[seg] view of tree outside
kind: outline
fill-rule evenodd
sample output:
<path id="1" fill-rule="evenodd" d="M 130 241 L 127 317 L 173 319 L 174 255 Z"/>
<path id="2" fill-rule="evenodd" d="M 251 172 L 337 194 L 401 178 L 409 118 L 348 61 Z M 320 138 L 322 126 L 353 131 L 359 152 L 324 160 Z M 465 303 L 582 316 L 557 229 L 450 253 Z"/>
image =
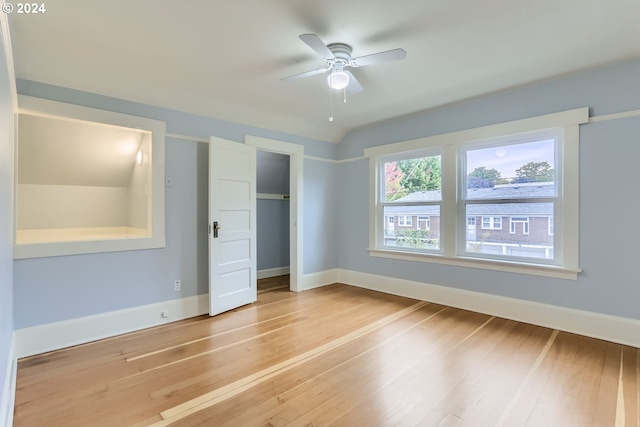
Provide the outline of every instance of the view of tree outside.
<path id="1" fill-rule="evenodd" d="M 547 202 L 518 201 L 517 199 L 553 198 L 555 194 L 555 139 L 464 150 L 463 155 L 467 170 L 465 200 L 496 200 L 515 199 L 513 203 L 466 204 L 466 233 L 467 251 L 493 255 L 540 258 L 553 258 L 553 203 Z M 442 176 L 440 155 L 384 162 L 385 202 L 399 202 L 384 207 L 384 233 L 386 246 L 403 247 L 419 249 L 438 249 L 440 245 L 440 209 Z"/>
<path id="2" fill-rule="evenodd" d="M 496 185 L 516 183 L 539 182 L 553 182 L 555 175 L 554 167 L 555 153 L 555 145 L 554 140 L 547 140 L 470 150 L 466 151 L 467 171 L 467 188 L 490 188 Z"/>
<path id="3" fill-rule="evenodd" d="M 554 182 L 555 172 L 553 165 L 555 156 L 553 139 L 540 141 L 471 150 L 466 151 L 467 169 L 467 188 L 491 188 L 497 185 L 537 182 Z M 385 176 L 385 202 L 394 201 L 414 193 L 441 189 L 441 156 L 432 156 L 393 161 L 384 163 Z"/>
<path id="4" fill-rule="evenodd" d="M 387 162 L 384 165 L 385 175 L 385 201 L 390 202 L 414 193 L 441 189 L 441 156 L 432 156 Z"/>
<path id="5" fill-rule="evenodd" d="M 504 179 L 499 171 L 493 168 L 488 169 L 483 166 L 479 166 L 481 167 L 476 167 L 473 171 L 468 174 L 467 181 L 467 188 L 490 188 L 497 184 L 507 183 L 507 180 Z"/>
<path id="6" fill-rule="evenodd" d="M 530 162 L 517 169 L 516 172 L 517 176 L 513 182 L 517 183 L 538 182 L 550 182 L 554 181 L 554 170 L 548 162 L 544 161 L 545 162 Z"/>

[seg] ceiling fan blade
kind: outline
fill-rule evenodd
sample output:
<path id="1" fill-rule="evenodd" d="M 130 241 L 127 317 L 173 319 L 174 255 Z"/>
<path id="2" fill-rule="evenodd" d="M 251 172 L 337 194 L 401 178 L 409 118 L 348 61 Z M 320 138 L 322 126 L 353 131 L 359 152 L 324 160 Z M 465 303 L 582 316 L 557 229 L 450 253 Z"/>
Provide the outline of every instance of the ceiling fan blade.
<path id="1" fill-rule="evenodd" d="M 293 81 L 304 78 L 313 76 L 319 74 L 325 73 L 331 69 L 332 68 L 328 67 L 326 68 L 322 68 L 305 72 L 301 73 L 291 76 L 283 78 L 280 79 L 281 82 L 288 82 Z"/>
<path id="2" fill-rule="evenodd" d="M 344 72 L 348 74 L 349 76 L 349 83 L 347 87 L 348 92 L 353 94 L 360 93 L 364 91 L 364 89 L 357 79 L 355 77 L 350 71 L 345 70 Z"/>
<path id="3" fill-rule="evenodd" d="M 386 62 L 405 59 L 407 54 L 406 50 L 399 48 L 391 50 L 377 53 L 356 58 L 351 61 L 350 65 L 357 67 Z"/>
<path id="4" fill-rule="evenodd" d="M 335 57 L 334 55 L 324 42 L 317 35 L 308 33 L 298 36 L 304 42 L 323 58 L 327 60 L 332 59 Z"/>

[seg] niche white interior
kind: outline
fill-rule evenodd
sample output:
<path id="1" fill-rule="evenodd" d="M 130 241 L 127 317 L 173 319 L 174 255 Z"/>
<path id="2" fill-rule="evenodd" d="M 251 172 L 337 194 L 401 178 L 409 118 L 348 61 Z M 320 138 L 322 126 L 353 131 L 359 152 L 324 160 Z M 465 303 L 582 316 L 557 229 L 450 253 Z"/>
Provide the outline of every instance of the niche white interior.
<path id="1" fill-rule="evenodd" d="M 26 258 L 143 249 L 164 247 L 164 145 L 165 123 L 153 120 L 29 97 L 20 97 L 17 124 L 16 189 L 16 221 L 14 258 Z"/>

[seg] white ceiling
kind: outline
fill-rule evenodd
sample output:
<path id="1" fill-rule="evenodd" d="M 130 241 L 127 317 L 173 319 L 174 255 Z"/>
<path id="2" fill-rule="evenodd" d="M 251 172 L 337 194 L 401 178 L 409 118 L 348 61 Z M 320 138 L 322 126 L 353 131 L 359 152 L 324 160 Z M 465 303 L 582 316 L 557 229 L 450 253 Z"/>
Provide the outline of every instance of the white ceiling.
<path id="1" fill-rule="evenodd" d="M 640 57 L 640 0 L 470 0 L 462 1 L 440 0 L 171 0 L 56 0 L 45 2 L 47 11 L 39 16 L 10 14 L 10 26 L 17 77 L 325 140 L 339 142 L 347 131 L 364 125 L 616 61 Z M 297 37 L 304 33 L 317 33 L 325 43 L 341 42 L 351 45 L 355 57 L 400 47 L 408 52 L 406 60 L 362 67 L 353 71 L 366 90 L 342 104 L 339 94 L 334 100 L 333 113 L 336 121 L 329 123 L 329 92 L 323 75 L 284 84 L 278 79 L 324 66 L 324 62 Z"/>

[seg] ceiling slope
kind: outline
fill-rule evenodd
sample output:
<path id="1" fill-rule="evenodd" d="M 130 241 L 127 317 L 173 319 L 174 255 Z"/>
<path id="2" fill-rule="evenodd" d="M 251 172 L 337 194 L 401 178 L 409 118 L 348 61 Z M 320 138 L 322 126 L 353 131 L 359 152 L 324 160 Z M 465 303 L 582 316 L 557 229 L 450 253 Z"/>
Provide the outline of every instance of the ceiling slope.
<path id="1" fill-rule="evenodd" d="M 17 77 L 329 141 L 338 142 L 347 131 L 383 120 L 621 60 L 640 57 L 640 0 L 562 0 L 514 1 L 496 0 L 455 2 L 442 0 L 408 0 L 397 2 L 377 0 L 248 0 L 244 1 L 88 0 L 58 0 L 46 3 L 46 13 L 37 15 L 10 14 L 10 22 Z M 354 58 L 399 47 L 407 50 L 407 59 L 352 70 L 365 91 L 348 97 L 346 105 L 338 92 L 331 103 L 325 75 L 318 75 L 285 84 L 278 79 L 324 66 L 324 61 L 297 37 L 304 33 L 317 34 L 325 43 L 346 43 L 352 47 Z M 331 112 L 336 120 L 327 121 Z"/>

